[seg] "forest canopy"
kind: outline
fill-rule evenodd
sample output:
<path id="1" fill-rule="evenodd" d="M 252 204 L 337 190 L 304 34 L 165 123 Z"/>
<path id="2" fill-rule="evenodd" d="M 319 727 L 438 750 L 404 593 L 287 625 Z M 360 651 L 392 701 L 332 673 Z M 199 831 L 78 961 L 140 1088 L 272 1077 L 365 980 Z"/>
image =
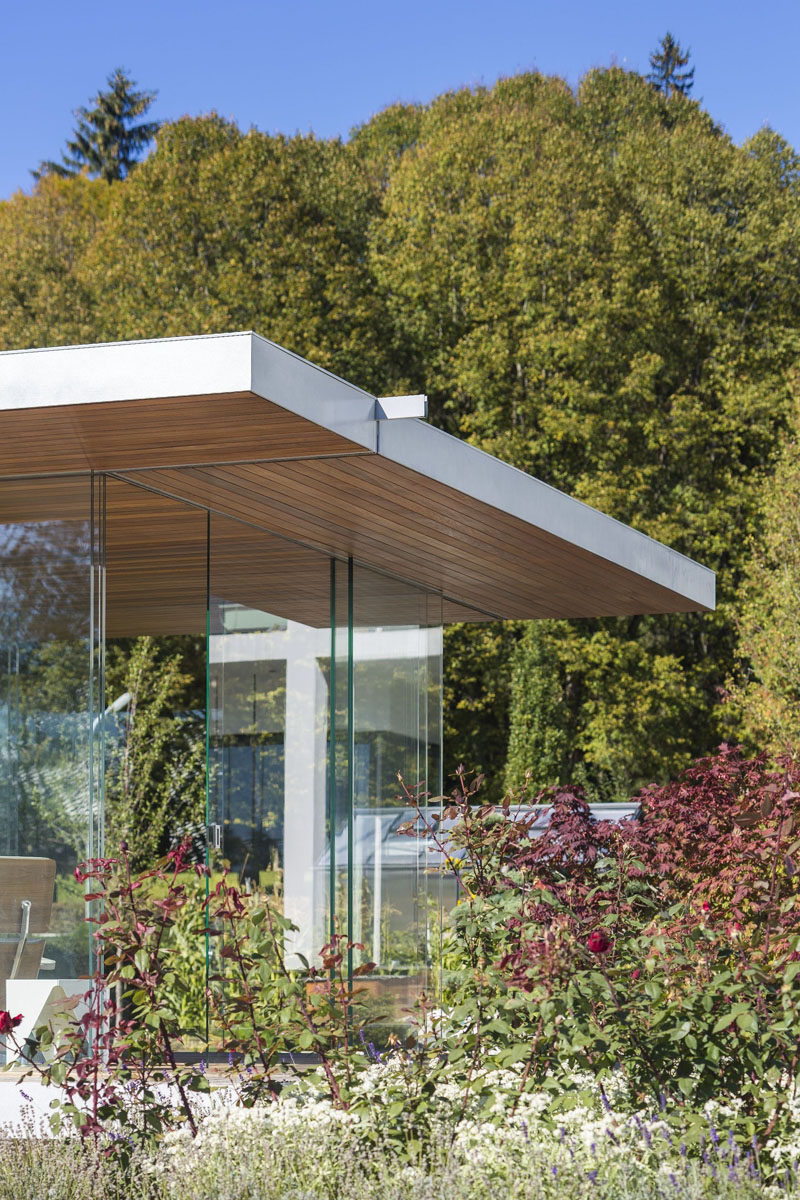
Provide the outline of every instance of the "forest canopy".
<path id="1" fill-rule="evenodd" d="M 664 780 L 729 734 L 752 737 L 733 677 L 752 678 L 747 655 L 739 597 L 765 524 L 773 470 L 796 422 L 795 374 L 800 348 L 800 200 L 796 152 L 769 128 L 737 147 L 685 88 L 659 88 L 633 72 L 592 70 L 573 91 L 563 80 L 532 73 L 445 94 L 426 105 L 393 105 L 358 127 L 347 141 L 245 132 L 214 114 L 163 125 L 150 155 L 120 180 L 44 173 L 32 189 L 0 203 L 0 349 L 252 329 L 375 392 L 428 392 L 431 421 L 717 570 L 719 607 L 715 614 L 452 627 L 446 637 L 445 731 L 449 758 L 516 781 L 530 768 L 536 783 L 583 782 L 597 798 L 611 798 L 647 782 Z"/>

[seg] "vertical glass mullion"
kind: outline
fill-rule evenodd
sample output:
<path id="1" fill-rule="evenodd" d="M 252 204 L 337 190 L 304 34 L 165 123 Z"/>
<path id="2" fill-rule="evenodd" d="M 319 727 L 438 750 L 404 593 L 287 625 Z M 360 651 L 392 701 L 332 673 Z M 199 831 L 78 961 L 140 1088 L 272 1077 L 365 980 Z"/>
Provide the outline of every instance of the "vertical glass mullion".
<path id="1" fill-rule="evenodd" d="M 206 518 L 205 641 L 205 819 L 206 827 L 205 850 L 205 863 L 207 872 L 205 882 L 205 977 L 206 988 L 205 1015 L 205 1039 L 207 1048 L 210 1042 L 210 1025 L 208 991 L 209 987 L 211 941 L 209 931 L 209 909 L 208 900 L 210 889 L 211 850 L 209 833 L 212 821 L 210 787 L 211 691 L 210 666 L 211 594 L 211 513 L 207 510 Z"/>
<path id="2" fill-rule="evenodd" d="M 105 850 L 105 662 L 106 638 L 106 475 L 91 472 L 89 484 L 90 528 L 89 669 L 88 804 L 86 839 L 86 857 L 103 857 Z M 89 973 L 96 969 L 94 941 L 89 939 Z"/>
<path id="3" fill-rule="evenodd" d="M 355 791 L 355 687 L 354 664 L 354 564 L 351 556 L 348 560 L 347 589 L 347 857 L 347 944 L 352 947 L 354 931 L 354 906 L 355 902 L 354 887 L 354 813 Z M 353 950 L 349 947 L 347 955 L 348 980 L 352 982 L 353 974 Z"/>
<path id="4" fill-rule="evenodd" d="M 337 818 L 337 723 L 336 719 L 337 697 L 336 662 L 337 648 L 336 559 L 330 559 L 330 656 L 329 679 L 329 743 L 328 788 L 329 796 L 328 809 L 329 896 L 328 900 L 329 914 L 329 937 L 332 941 L 336 931 L 336 840 Z"/>

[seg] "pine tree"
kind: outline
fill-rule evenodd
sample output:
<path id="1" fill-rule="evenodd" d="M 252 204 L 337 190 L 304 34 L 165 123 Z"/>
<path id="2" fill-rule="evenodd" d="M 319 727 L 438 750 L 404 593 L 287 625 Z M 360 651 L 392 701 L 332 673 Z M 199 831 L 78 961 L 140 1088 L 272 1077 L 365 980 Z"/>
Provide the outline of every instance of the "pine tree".
<path id="1" fill-rule="evenodd" d="M 688 65 L 690 58 L 689 50 L 684 53 L 680 45 L 668 30 L 656 50 L 650 56 L 651 73 L 647 77 L 648 81 L 659 91 L 670 97 L 677 93 L 688 96 L 692 89 L 694 78 L 694 67 L 688 70 L 680 70 Z"/>
<path id="2" fill-rule="evenodd" d="M 107 78 L 108 90 L 97 92 L 94 108 L 81 107 L 74 112 L 78 120 L 73 139 L 69 141 L 61 162 L 45 161 L 32 173 L 37 180 L 44 174 L 54 174 L 64 177 L 72 177 L 86 171 L 90 177 L 101 178 L 107 182 L 123 179 L 137 163 L 142 152 L 160 128 L 157 122 L 133 122 L 148 111 L 157 93 L 153 91 L 136 91 L 134 82 L 123 68 L 118 68 Z"/>

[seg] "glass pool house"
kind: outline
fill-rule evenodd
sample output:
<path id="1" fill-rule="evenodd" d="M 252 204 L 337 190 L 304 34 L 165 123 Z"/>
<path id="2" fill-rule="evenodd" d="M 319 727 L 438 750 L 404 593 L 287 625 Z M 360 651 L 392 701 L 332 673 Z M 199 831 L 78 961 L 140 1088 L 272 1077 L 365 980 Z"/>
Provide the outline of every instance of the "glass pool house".
<path id="1" fill-rule="evenodd" d="M 313 961 L 334 925 L 363 947 L 353 962 L 376 964 L 364 983 L 401 1010 L 424 988 L 435 959 L 445 866 L 427 840 L 398 836 L 395 830 L 413 814 L 399 794 L 398 775 L 435 795 L 442 790 L 442 630 L 446 623 L 712 610 L 714 574 L 670 549 L 426 423 L 424 396 L 376 398 L 252 333 L 1 353 L 0 368 L 0 1004 L 35 1025 L 55 996 L 86 990 L 92 951 L 77 863 L 114 852 L 123 836 L 144 867 L 185 836 L 215 872 L 226 859 L 245 892 L 264 893 L 299 927 L 289 951 Z M 204 972 L 205 941 L 198 937 L 187 971 Z"/>

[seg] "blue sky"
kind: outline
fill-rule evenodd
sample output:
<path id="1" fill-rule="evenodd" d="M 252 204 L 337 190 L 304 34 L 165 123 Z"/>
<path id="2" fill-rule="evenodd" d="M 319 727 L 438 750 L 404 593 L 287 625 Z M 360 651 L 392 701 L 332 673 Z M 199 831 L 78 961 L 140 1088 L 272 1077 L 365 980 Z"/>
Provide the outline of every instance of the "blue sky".
<path id="1" fill-rule="evenodd" d="M 768 122 L 795 145 L 800 144 L 799 80 L 800 0 L 672 0 L 460 0 L 283 0 L 167 0 L 120 4 L 55 0 L 7 0 L 0 37 L 0 98 L 4 123 L 0 156 L 0 198 L 30 184 L 29 170 L 43 158 L 57 157 L 74 125 L 72 110 L 89 100 L 115 66 L 124 65 L 141 86 L 160 90 L 153 115 L 161 119 L 216 110 L 247 128 L 346 137 L 351 127 L 395 100 L 427 101 L 443 90 L 468 84 L 491 83 L 499 76 L 530 68 L 561 75 L 574 84 L 588 68 L 613 63 L 646 72 L 650 52 L 668 27 L 691 51 L 696 70 L 695 94 L 738 142 Z"/>

